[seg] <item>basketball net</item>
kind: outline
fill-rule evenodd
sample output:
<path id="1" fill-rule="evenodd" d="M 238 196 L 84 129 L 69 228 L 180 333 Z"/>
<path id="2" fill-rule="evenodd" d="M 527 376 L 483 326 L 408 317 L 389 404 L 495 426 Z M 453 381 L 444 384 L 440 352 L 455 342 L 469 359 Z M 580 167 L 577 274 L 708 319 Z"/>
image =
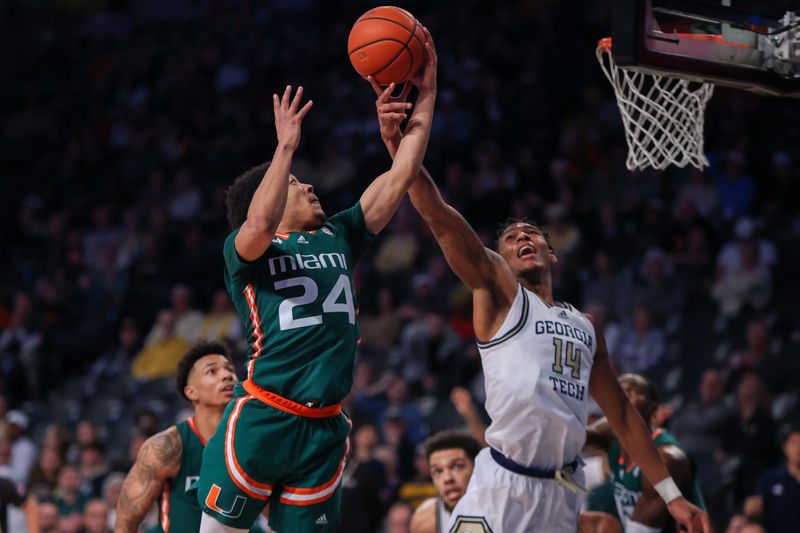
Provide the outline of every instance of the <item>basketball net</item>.
<path id="1" fill-rule="evenodd" d="M 642 170 L 648 167 L 661 170 L 672 164 L 682 168 L 690 164 L 700 169 L 710 164 L 704 154 L 704 115 L 706 106 L 713 93 L 714 84 L 655 74 L 647 74 L 638 70 L 620 67 L 615 63 L 611 50 L 611 38 L 604 38 L 598 44 L 596 55 L 606 76 L 613 86 L 625 129 L 628 152 L 626 165 L 629 170 Z"/>

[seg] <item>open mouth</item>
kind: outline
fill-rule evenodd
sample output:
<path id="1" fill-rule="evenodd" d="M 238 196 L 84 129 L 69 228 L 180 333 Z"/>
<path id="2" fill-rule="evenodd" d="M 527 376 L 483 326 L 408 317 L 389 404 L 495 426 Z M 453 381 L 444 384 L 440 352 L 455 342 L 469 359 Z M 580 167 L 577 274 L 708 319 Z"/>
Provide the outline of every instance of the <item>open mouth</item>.
<path id="1" fill-rule="evenodd" d="M 534 247 L 530 245 L 523 245 L 518 251 L 518 258 L 532 257 L 536 255 L 536 251 Z"/>
<path id="2" fill-rule="evenodd" d="M 232 385 L 227 385 L 222 388 L 223 393 L 233 393 L 234 386 Z"/>
<path id="3" fill-rule="evenodd" d="M 459 498 L 462 494 L 462 491 L 458 489 L 452 489 L 444 492 L 444 497 L 447 499 L 455 499 Z"/>

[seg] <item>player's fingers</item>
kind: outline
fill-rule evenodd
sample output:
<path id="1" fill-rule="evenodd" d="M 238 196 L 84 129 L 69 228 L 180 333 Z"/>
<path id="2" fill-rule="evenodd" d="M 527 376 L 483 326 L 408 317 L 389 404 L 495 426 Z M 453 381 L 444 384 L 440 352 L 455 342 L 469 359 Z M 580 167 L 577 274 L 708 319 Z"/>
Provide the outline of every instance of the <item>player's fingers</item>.
<path id="1" fill-rule="evenodd" d="M 403 88 L 399 97 L 400 101 L 405 101 L 410 93 L 411 90 L 413 86 L 414 85 L 408 79 L 404 84 Z"/>
<path id="2" fill-rule="evenodd" d="M 273 96 L 273 109 L 275 117 L 277 117 L 279 111 L 280 105 L 280 101 L 278 95 L 274 93 Z"/>
<path id="3" fill-rule="evenodd" d="M 304 117 L 312 107 L 313 105 L 313 100 L 309 100 L 300 110 L 297 114 L 298 118 L 302 120 Z"/>
<path id="4" fill-rule="evenodd" d="M 426 38 L 427 43 L 430 43 L 432 48 L 435 50 L 435 46 L 434 41 L 432 35 L 428 29 L 426 28 L 428 27 L 423 26 L 423 31 Z"/>
<path id="5" fill-rule="evenodd" d="M 287 85 L 284 91 L 283 95 L 281 99 L 281 108 L 287 111 L 289 103 L 289 100 L 291 93 L 292 88 L 291 85 Z"/>
<path id="6" fill-rule="evenodd" d="M 378 104 L 382 104 L 388 101 L 391 95 L 394 90 L 395 86 L 394 82 L 391 82 L 386 88 L 380 95 L 378 99 Z"/>
<path id="7" fill-rule="evenodd" d="M 383 118 L 400 121 L 405 120 L 406 116 L 405 113 L 387 113 L 382 115 Z"/>
<path id="8" fill-rule="evenodd" d="M 429 41 L 425 43 L 427 54 L 427 61 L 428 65 L 434 65 L 438 63 L 438 59 L 434 48 Z"/>
<path id="9" fill-rule="evenodd" d="M 380 105 L 378 109 L 380 113 L 391 112 L 402 112 L 412 107 L 412 103 L 402 102 L 389 102 Z"/>
<path id="10" fill-rule="evenodd" d="M 372 76 L 366 76 L 367 81 L 369 82 L 377 96 L 379 97 L 382 95 L 383 91 L 375 80 Z"/>
<path id="11" fill-rule="evenodd" d="M 297 110 L 303 94 L 303 87 L 299 86 L 291 103 L 289 110 L 290 112 L 295 113 Z"/>

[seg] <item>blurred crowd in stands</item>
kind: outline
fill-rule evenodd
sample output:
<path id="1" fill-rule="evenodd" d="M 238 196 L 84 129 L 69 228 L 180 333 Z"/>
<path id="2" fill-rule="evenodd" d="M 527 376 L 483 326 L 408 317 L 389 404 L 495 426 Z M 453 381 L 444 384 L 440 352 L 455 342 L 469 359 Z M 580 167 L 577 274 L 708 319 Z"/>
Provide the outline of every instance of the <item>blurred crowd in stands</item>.
<path id="1" fill-rule="evenodd" d="M 233 345 L 241 369 L 248 342 L 222 284 L 225 188 L 238 174 L 270 157 L 275 144 L 270 94 L 288 84 L 303 84 L 313 100 L 293 172 L 313 185 L 329 215 L 351 204 L 390 161 L 379 139 L 371 89 L 350 67 L 344 45 L 351 23 L 373 3 L 315 0 L 44 1 L 0 3 L 0 43 L 15 56 L 4 61 L 0 98 L 0 388 L 0 473 L 38 500 L 42 532 L 101 532 L 110 528 L 122 479 L 143 440 L 186 413 L 170 382 L 178 358 L 197 338 L 221 339 Z M 711 513 L 720 531 L 740 531 L 746 521 L 775 520 L 751 495 L 769 496 L 774 468 L 784 468 L 780 434 L 800 410 L 800 188 L 800 105 L 796 102 L 719 89 L 710 103 L 705 126 L 710 168 L 627 172 L 623 131 L 613 95 L 594 59 L 594 43 L 610 29 L 610 2 L 519 1 L 494 3 L 473 1 L 405 2 L 436 38 L 440 68 L 436 118 L 425 163 L 447 198 L 472 223 L 487 246 L 494 246 L 495 228 L 509 216 L 526 216 L 546 225 L 559 260 L 554 282 L 555 295 L 598 318 L 619 371 L 639 371 L 657 380 L 664 403 L 658 413 L 694 458 Z M 428 230 L 407 204 L 361 261 L 357 274 L 362 334 L 352 393 L 345 404 L 354 417 L 353 454 L 344 477 L 344 532 L 407 531 L 410 509 L 433 492 L 420 442 L 436 430 L 465 424 L 463 413 L 483 407 L 482 371 L 472 329 L 470 293 L 454 278 Z M 11 508 L 9 518 L 23 531 L 21 511 Z"/>

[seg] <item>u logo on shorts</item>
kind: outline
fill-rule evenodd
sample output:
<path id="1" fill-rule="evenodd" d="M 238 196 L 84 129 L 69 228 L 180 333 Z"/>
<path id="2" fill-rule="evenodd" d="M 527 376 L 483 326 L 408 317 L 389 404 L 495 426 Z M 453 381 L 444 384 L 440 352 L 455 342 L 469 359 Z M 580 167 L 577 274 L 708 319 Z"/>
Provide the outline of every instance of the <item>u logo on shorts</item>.
<path id="1" fill-rule="evenodd" d="M 225 517 L 233 519 L 241 517 L 247 499 L 240 495 L 236 495 L 230 510 L 222 510 L 217 504 L 217 500 L 222 489 L 216 484 L 212 484 L 205 501 L 207 507 Z"/>

